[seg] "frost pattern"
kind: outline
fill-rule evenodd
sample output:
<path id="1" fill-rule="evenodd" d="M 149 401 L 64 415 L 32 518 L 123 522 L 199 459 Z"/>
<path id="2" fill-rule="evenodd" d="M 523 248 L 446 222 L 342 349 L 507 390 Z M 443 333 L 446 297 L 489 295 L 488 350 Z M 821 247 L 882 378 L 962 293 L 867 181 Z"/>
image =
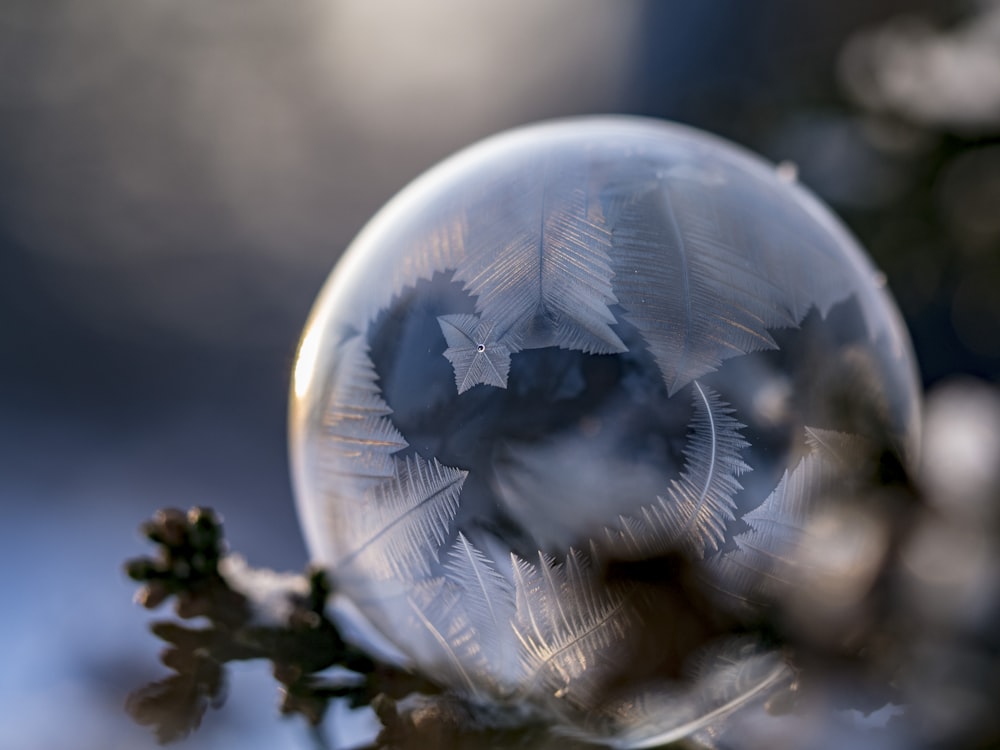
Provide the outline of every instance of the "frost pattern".
<path id="1" fill-rule="evenodd" d="M 418 585 L 408 599 L 414 631 L 423 634 L 422 643 L 416 646 L 423 658 L 436 663 L 437 671 L 447 673 L 471 695 L 508 696 L 516 688 L 519 677 L 518 662 L 512 624 L 515 609 L 513 583 L 498 572 L 493 561 L 468 540 L 463 533 L 459 533 L 454 545 L 448 552 L 443 576 Z"/>
<path id="2" fill-rule="evenodd" d="M 498 572 L 494 563 L 460 532 L 445 564 L 446 576 L 461 590 L 461 600 L 467 617 L 477 636 L 476 647 L 486 663 L 485 674 L 490 675 L 507 691 L 516 679 L 516 673 L 512 668 L 516 661 L 512 622 L 515 609 L 514 591 L 511 582 Z"/>
<path id="3" fill-rule="evenodd" d="M 347 526 L 353 530 L 347 537 L 345 553 L 336 563 L 336 569 L 354 574 L 362 571 L 369 579 L 380 580 L 413 581 L 431 577 L 433 564 L 437 561 L 438 551 L 448 537 L 449 527 L 458 509 L 459 497 L 467 472 L 441 465 L 436 459 L 428 460 L 416 455 L 394 460 L 394 476 L 370 489 L 364 502 L 350 508 Z"/>
<path id="4" fill-rule="evenodd" d="M 777 210 L 778 200 L 760 185 L 745 186 L 681 167 L 645 181 L 612 187 L 608 212 L 615 242 L 613 287 L 629 321 L 639 329 L 661 369 L 668 391 L 672 394 L 699 377 L 715 370 L 726 358 L 777 347 L 769 329 L 797 326 L 813 304 L 824 314 L 852 289 L 842 259 L 811 223 L 796 219 L 790 225 L 787 211 Z"/>
<path id="5" fill-rule="evenodd" d="M 413 219 L 404 234 L 392 229 L 379 242 L 403 248 L 385 271 L 389 280 L 371 284 L 374 294 L 365 298 L 355 324 L 362 328 L 407 288 L 449 270 L 475 300 L 479 322 L 459 327 L 472 338 L 478 325 L 493 333 L 493 346 L 484 352 L 467 352 L 465 343 L 447 342 L 458 385 L 466 389 L 480 383 L 504 388 L 511 355 L 523 349 L 553 345 L 593 353 L 625 352 L 627 348 L 613 328 L 618 323 L 610 306 L 621 304 L 625 319 L 638 328 L 659 365 L 670 395 L 718 367 L 727 358 L 775 347 L 772 329 L 797 326 L 813 305 L 825 316 L 833 305 L 855 292 L 854 273 L 835 243 L 843 233 L 817 210 L 787 211 L 788 195 L 731 167 L 678 165 L 662 170 L 632 162 L 625 173 L 539 154 L 538 161 L 515 175 L 505 174 L 465 192 L 441 196 L 430 216 Z M 873 295 L 858 296 L 871 335 L 881 312 Z"/>
<path id="6" fill-rule="evenodd" d="M 460 533 L 448 555 L 443 576 L 418 583 L 407 598 L 412 626 L 423 635 L 412 647 L 450 684 L 462 686 L 466 694 L 509 698 L 514 694 L 544 700 L 554 696 L 558 703 L 585 709 L 598 703 L 608 673 L 605 667 L 619 663 L 611 649 L 625 650 L 629 635 L 640 625 L 632 599 L 635 590 L 625 586 L 610 588 L 591 572 L 587 557 L 572 549 L 562 563 L 540 552 L 537 565 L 511 554 L 512 580 L 499 573 L 494 562 Z"/>
<path id="7" fill-rule="evenodd" d="M 586 159 L 570 162 L 542 157 L 518 175 L 448 196 L 442 210 L 379 241 L 404 248 L 373 295 L 350 313 L 363 331 L 406 288 L 445 271 L 474 299 L 475 312 L 437 316 L 459 395 L 480 384 L 507 389 L 513 353 L 553 346 L 593 354 L 626 353 L 614 311 L 636 329 L 656 362 L 670 397 L 691 384 L 694 407 L 680 476 L 640 497 L 656 500 L 586 526 L 604 532 L 588 556 L 572 548 L 560 559 L 538 550 L 537 562 L 485 553 L 454 525 L 466 472 L 416 454 L 398 456 L 408 442 L 393 425 L 364 336 L 344 341 L 323 416 L 320 464 L 335 495 L 364 498 L 361 504 L 339 508 L 342 535 L 337 583 L 364 608 L 368 595 L 372 619 L 387 632 L 399 631 L 392 617 L 406 618 L 413 639 L 404 646 L 420 665 L 432 664 L 435 679 L 475 697 L 523 698 L 597 721 L 593 734 L 634 747 L 672 742 L 706 727 L 756 697 L 788 673 L 779 656 L 735 643 L 724 644 L 704 659 L 693 686 L 664 686 L 609 699 L 605 688 L 643 625 L 640 588 L 607 583 L 589 568 L 606 558 L 640 559 L 678 550 L 704 562 L 714 587 L 741 605 L 764 602 L 793 575 L 797 548 L 808 542 L 805 525 L 815 506 L 858 455 L 858 440 L 841 433 L 806 429 L 807 453 L 760 506 L 744 515 L 748 529 L 728 541 L 735 547 L 720 553 L 734 522 L 746 441 L 730 406 L 698 380 L 732 357 L 777 347 L 772 330 L 799 325 L 813 306 L 825 317 L 833 305 L 856 291 L 852 268 L 844 262 L 828 220 L 807 210 L 791 216 L 782 206 L 783 196 L 739 174 L 681 165 L 620 181 L 617 173 L 592 174 Z M 497 493 L 551 499 L 554 493 L 539 491 L 552 468 L 538 441 L 509 450 L 511 469 L 494 477 Z M 880 315 L 871 296 L 859 295 L 866 326 Z M 382 606 L 378 597 L 392 597 L 403 609 Z"/>
<path id="8" fill-rule="evenodd" d="M 495 333 L 494 346 L 484 357 L 466 357 L 463 344 L 448 340 L 459 388 L 482 383 L 505 387 L 510 355 L 524 348 L 555 346 L 592 353 L 626 352 L 626 346 L 611 327 L 617 322 L 608 306 L 618 302 L 613 291 L 611 262 L 612 238 L 597 200 L 591 200 L 592 179 L 585 164 L 557 161 L 540 155 L 539 163 L 513 183 L 494 193 L 495 184 L 482 186 L 471 195 L 454 195 L 443 201 L 447 208 L 411 227 L 409 236 L 385 236 L 380 242 L 407 248 L 389 269 L 390 279 L 373 285 L 379 295 L 366 298 L 354 322 L 362 328 L 407 288 L 440 272 L 450 271 L 476 299 L 476 310 L 483 325 Z"/>
<path id="9" fill-rule="evenodd" d="M 735 494 L 742 488 L 737 477 L 750 469 L 741 457 L 741 451 L 749 445 L 739 432 L 743 425 L 732 416 L 732 410 L 715 392 L 695 381 L 693 391 L 695 413 L 684 454 L 686 459 L 685 468 L 680 478 L 672 481 L 665 495 L 657 496 L 656 501 L 641 508 L 637 515 L 620 516 L 617 528 L 606 530 L 606 543 L 612 556 L 637 559 L 679 550 L 700 558 L 720 547 L 725 538 L 727 524 L 735 518 Z"/>
<path id="10" fill-rule="evenodd" d="M 791 678 L 791 671 L 778 652 L 763 650 L 754 643 L 743 639 L 735 639 L 711 645 L 693 659 L 695 663 L 690 682 L 679 684 L 662 684 L 608 703 L 589 715 L 585 732 L 567 731 L 563 733 L 594 741 L 597 736 L 612 747 L 633 749 L 660 747 L 711 729 L 737 711 L 756 701 L 762 700 L 777 685 Z"/>
<path id="11" fill-rule="evenodd" d="M 438 321 L 448 346 L 444 354 L 454 368 L 456 384 L 459 395 L 478 383 L 506 388 L 512 353 L 520 349 L 520 339 L 515 336 L 508 336 L 505 342 L 498 341 L 495 336 L 496 325 L 481 320 L 478 316 L 469 314 L 440 315 Z"/>
<path id="12" fill-rule="evenodd" d="M 393 476 L 395 470 L 392 454 L 407 447 L 407 442 L 389 419 L 392 410 L 382 398 L 375 369 L 369 355 L 369 349 L 362 336 L 352 336 L 338 348 L 338 360 L 341 370 L 327 399 L 322 418 L 323 439 L 317 442 L 321 470 L 335 493 L 345 496 L 360 495 L 372 486 Z"/>
<path id="13" fill-rule="evenodd" d="M 387 237 L 381 240 L 389 246 L 406 249 L 397 254 L 395 262 L 378 270 L 389 275 L 387 279 L 365 285 L 365 295 L 358 310 L 352 310 L 352 322 L 355 327 L 362 329 L 389 306 L 403 291 L 421 280 L 430 280 L 435 273 L 454 269 L 464 255 L 468 231 L 465 223 L 466 211 L 458 204 L 449 204 L 443 209 L 421 218 L 417 227 L 402 225 L 406 228 L 392 226 Z M 394 225 L 390 219 L 386 219 L 385 226 Z"/>
<path id="14" fill-rule="evenodd" d="M 604 223 L 599 206 L 590 202 L 591 181 L 585 164 L 542 164 L 534 173 L 524 175 L 504 193 L 504 200 L 494 200 L 474 213 L 483 220 L 471 226 L 467 254 L 455 272 L 454 280 L 463 282 L 466 290 L 477 297 L 476 311 L 497 330 L 498 341 L 512 351 L 553 345 L 593 353 L 625 352 L 626 346 L 610 327 L 617 322 L 607 305 L 617 302 L 611 287 L 611 236 Z"/>
<path id="15" fill-rule="evenodd" d="M 520 646 L 524 691 L 553 697 L 560 702 L 585 710 L 599 703 L 609 675 L 606 667 L 627 662 L 623 652 L 641 622 L 632 603 L 635 589 L 624 586 L 614 587 L 596 579 L 589 569 L 586 558 L 579 551 L 570 549 L 563 564 L 540 552 L 537 566 L 512 554 L 516 601 L 514 630 Z"/>
<path id="16" fill-rule="evenodd" d="M 765 604 L 792 582 L 795 574 L 797 550 L 808 541 L 806 523 L 816 512 L 818 506 L 832 490 L 843 490 L 843 479 L 870 454 L 870 446 L 860 437 L 834 431 L 806 428 L 805 433 L 808 452 L 792 470 L 786 470 L 775 489 L 758 507 L 744 515 L 743 519 L 750 528 L 735 537 L 736 549 L 709 560 L 709 570 L 715 580 L 715 586 L 724 596 L 734 599 L 742 606 L 756 607 Z"/>
<path id="17" fill-rule="evenodd" d="M 409 631 L 415 636 L 409 646 L 412 653 L 419 653 L 422 662 L 435 664 L 434 678 L 442 683 L 455 686 L 467 695 L 481 697 L 483 687 L 487 684 L 487 666 L 477 642 L 479 634 L 471 623 L 463 606 L 461 588 L 442 578 L 434 578 L 416 584 L 406 598 L 409 617 Z"/>

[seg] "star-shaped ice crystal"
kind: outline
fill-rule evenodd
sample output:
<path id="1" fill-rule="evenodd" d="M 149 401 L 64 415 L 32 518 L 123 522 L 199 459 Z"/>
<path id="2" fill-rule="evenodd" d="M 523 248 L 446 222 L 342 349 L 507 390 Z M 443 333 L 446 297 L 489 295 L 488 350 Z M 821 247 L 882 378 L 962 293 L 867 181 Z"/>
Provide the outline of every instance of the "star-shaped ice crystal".
<path id="1" fill-rule="evenodd" d="M 483 384 L 506 388 L 512 351 L 507 343 L 498 342 L 494 334 L 494 325 L 472 314 L 451 314 L 437 317 L 448 347 L 443 354 L 453 365 L 458 393 L 462 393 L 478 384 Z"/>

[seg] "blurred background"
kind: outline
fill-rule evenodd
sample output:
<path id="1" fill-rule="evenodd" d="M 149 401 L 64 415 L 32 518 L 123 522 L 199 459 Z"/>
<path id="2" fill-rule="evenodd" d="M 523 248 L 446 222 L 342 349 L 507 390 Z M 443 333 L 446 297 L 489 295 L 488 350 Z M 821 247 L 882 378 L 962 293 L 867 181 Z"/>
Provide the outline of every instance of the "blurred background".
<path id="1" fill-rule="evenodd" d="M 285 442 L 286 393 L 297 339 L 315 295 L 344 247 L 372 214 L 411 178 L 458 148 L 502 129 L 545 118 L 614 111 L 666 118 L 714 131 L 777 161 L 795 162 L 801 179 L 842 215 L 885 272 L 911 331 L 927 389 L 968 376 L 995 384 L 1000 364 L 1000 2 L 952 0 L 840 0 L 826 3 L 726 0 L 485 2 L 383 0 L 4 0 L 0 6 L 0 503 L 3 511 L 0 582 L 6 601 L 0 619 L 5 658 L 0 675 L 0 748 L 152 748 L 150 733 L 131 724 L 121 708 L 127 691 L 166 673 L 120 564 L 147 551 L 135 528 L 159 506 L 211 505 L 224 515 L 229 543 L 257 566 L 299 570 L 307 560 L 290 493 Z M 250 665 L 235 674 L 229 700 L 183 747 L 306 747 L 308 736 L 299 722 L 279 720 L 267 667 Z"/>

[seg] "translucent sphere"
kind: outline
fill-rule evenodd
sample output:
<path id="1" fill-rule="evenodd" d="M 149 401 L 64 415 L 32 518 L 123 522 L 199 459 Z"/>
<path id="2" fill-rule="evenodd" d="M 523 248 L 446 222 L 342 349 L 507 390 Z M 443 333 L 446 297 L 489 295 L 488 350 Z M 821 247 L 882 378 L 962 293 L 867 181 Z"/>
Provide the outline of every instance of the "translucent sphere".
<path id="1" fill-rule="evenodd" d="M 757 643 L 714 633 L 691 640 L 684 597 L 674 596 L 676 582 L 607 574 L 618 565 L 681 556 L 713 604 L 732 612 L 764 605 L 781 595 L 774 581 L 806 588 L 817 561 L 801 559 L 815 533 L 810 525 L 849 483 L 864 451 L 889 451 L 908 463 L 917 440 L 918 390 L 910 344 L 881 278 L 839 222 L 789 175 L 730 144 L 688 128 L 630 117 L 556 121 L 496 136 L 457 154 L 415 181 L 374 217 L 344 254 L 315 305 L 298 353 L 291 405 L 291 450 L 299 511 L 312 555 L 326 566 L 362 637 L 385 640 L 402 658 L 437 681 L 470 698 L 529 707 L 576 732 L 639 747 L 689 734 L 787 675 L 781 658 Z"/>

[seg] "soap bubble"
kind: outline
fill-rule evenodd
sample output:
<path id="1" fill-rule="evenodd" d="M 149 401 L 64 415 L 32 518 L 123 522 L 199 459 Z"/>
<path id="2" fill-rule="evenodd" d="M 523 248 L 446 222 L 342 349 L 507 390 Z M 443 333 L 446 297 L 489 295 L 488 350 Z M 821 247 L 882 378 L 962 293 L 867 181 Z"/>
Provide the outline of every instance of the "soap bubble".
<path id="1" fill-rule="evenodd" d="M 627 746 L 648 746 L 694 733 L 788 678 L 784 660 L 761 642 L 720 632 L 704 607 L 740 616 L 778 601 L 788 592 L 831 582 L 832 602 L 854 601 L 870 583 L 887 535 L 865 519 L 863 543 L 842 545 L 855 526 L 829 513 L 861 479 L 872 455 L 912 462 L 918 438 L 918 389 L 909 341 L 880 276 L 837 220 L 794 180 L 794 170 L 776 168 L 726 142 L 691 129 L 627 117 L 557 121 L 502 134 L 465 150 L 414 181 L 368 224 L 342 258 L 318 299 L 300 347 L 292 386 L 291 447 L 299 511 L 312 555 L 327 568 L 361 635 L 468 699 L 529 709 L 573 732 Z"/>

